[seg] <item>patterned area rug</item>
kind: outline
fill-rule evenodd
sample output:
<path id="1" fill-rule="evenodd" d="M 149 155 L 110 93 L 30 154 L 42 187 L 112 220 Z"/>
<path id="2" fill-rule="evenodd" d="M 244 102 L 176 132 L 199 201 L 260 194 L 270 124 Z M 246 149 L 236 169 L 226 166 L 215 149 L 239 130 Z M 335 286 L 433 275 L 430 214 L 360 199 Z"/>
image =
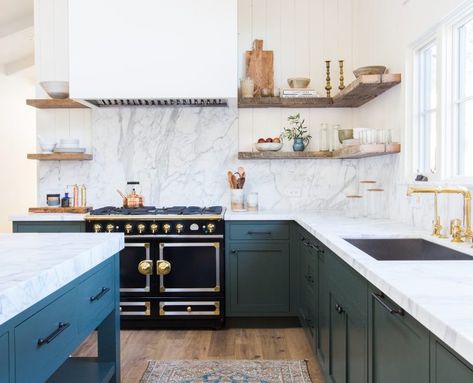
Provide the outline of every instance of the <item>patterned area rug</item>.
<path id="1" fill-rule="evenodd" d="M 192 360 L 180 360 L 178 361 L 150 361 L 146 370 L 141 380 L 141 383 L 238 383 L 273 383 L 277 382 L 282 383 L 311 383 L 306 362 L 302 360 L 291 361 L 285 360 L 218 360 L 214 361 Z"/>

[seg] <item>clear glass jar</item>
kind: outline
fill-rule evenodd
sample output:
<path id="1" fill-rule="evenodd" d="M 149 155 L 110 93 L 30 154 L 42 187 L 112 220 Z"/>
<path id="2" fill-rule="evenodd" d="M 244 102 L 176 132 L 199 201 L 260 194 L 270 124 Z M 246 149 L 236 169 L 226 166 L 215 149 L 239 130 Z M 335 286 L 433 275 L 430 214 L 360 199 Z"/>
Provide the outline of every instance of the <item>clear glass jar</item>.
<path id="1" fill-rule="evenodd" d="M 377 219 L 386 217 L 385 196 L 384 189 L 378 188 L 372 188 L 367 190 L 367 196 L 369 208 L 369 217 Z"/>
<path id="2" fill-rule="evenodd" d="M 246 202 L 246 206 L 248 211 L 257 211 L 258 209 L 258 193 L 254 192 L 252 192 L 248 194 Z"/>
<path id="3" fill-rule="evenodd" d="M 329 149 L 329 131 L 328 124 L 326 123 L 321 123 L 320 128 L 320 151 L 328 151 Z"/>
<path id="4" fill-rule="evenodd" d="M 368 201 L 368 189 L 372 189 L 376 186 L 376 181 L 372 180 L 364 180 L 360 181 L 360 189 L 359 196 L 360 194 L 363 198 L 363 205 L 362 209 L 361 216 L 365 217 L 369 217 L 370 213 Z"/>
<path id="5" fill-rule="evenodd" d="M 362 215 L 363 205 L 363 197 L 360 195 L 347 195 L 346 197 L 348 202 L 347 205 L 346 216 L 350 218 L 358 218 Z"/>

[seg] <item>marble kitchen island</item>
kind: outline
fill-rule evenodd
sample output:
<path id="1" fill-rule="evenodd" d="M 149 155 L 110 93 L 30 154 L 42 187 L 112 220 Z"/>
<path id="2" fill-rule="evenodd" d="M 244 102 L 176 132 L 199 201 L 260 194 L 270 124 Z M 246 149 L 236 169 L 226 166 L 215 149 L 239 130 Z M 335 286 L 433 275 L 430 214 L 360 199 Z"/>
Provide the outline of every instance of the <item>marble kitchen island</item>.
<path id="1" fill-rule="evenodd" d="M 123 234 L 64 234 L 0 234 L 0 382 L 16 382 L 73 381 L 102 382 L 120 380 L 119 345 L 119 310 L 118 275 L 119 259 L 118 254 L 124 245 Z M 97 358 L 67 358 L 94 329 L 98 329 L 99 354 Z"/>

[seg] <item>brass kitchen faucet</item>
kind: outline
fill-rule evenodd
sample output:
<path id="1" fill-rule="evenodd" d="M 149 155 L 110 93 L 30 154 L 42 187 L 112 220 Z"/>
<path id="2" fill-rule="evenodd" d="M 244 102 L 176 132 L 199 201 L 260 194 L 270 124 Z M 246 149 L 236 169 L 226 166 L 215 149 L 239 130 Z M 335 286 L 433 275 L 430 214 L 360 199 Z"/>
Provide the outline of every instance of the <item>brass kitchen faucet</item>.
<path id="1" fill-rule="evenodd" d="M 441 233 L 442 227 L 440 223 L 440 218 L 438 212 L 438 194 L 462 194 L 464 202 L 463 213 L 463 227 L 457 224 L 455 219 L 452 223 L 450 232 L 453 236 L 452 242 L 463 242 L 462 237 L 469 241 L 473 240 L 473 233 L 471 225 L 471 193 L 466 187 L 418 187 L 412 186 L 407 188 L 407 195 L 410 196 L 419 193 L 434 194 L 434 199 L 435 207 L 434 209 L 435 215 L 433 223 L 433 231 L 432 235 L 439 237 L 441 237 Z"/>

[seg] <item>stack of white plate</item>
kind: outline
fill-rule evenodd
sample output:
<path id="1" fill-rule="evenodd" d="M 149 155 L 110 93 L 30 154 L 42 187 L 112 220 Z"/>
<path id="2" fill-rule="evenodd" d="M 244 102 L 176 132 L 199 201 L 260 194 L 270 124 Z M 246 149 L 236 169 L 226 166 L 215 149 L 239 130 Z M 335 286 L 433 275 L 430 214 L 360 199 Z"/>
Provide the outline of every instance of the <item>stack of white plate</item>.
<path id="1" fill-rule="evenodd" d="M 79 147 L 79 143 L 80 143 L 79 139 L 61 139 L 58 145 L 54 148 L 54 152 L 59 153 L 83 153 L 87 150 L 85 149 L 87 148 Z"/>

